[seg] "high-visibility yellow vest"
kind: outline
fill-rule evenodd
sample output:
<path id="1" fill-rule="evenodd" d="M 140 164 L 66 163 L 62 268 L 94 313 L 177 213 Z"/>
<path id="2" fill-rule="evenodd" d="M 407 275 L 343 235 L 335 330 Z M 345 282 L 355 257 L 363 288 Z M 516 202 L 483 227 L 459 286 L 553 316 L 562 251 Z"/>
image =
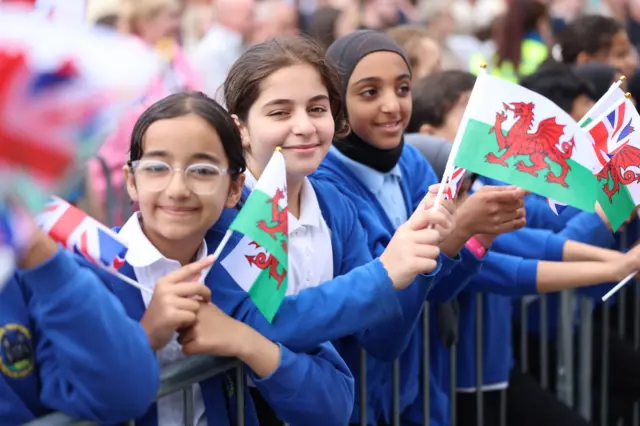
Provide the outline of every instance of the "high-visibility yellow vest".
<path id="1" fill-rule="evenodd" d="M 498 58 L 494 57 L 493 61 L 488 61 L 483 54 L 479 52 L 472 55 L 469 62 L 469 72 L 477 76 L 482 65 L 487 63 L 489 74 L 516 83 L 520 80 L 521 77 L 529 75 L 535 72 L 541 63 L 548 58 L 549 50 L 545 44 L 533 39 L 527 39 L 522 42 L 521 48 L 522 56 L 520 65 L 516 73 L 512 63 L 508 61 L 503 62 L 499 67 L 496 64 Z"/>

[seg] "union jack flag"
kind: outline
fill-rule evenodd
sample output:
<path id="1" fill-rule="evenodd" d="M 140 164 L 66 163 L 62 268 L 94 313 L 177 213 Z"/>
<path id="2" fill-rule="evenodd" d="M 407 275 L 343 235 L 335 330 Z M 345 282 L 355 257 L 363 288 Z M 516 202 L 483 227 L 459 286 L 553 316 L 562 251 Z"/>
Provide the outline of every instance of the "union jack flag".
<path id="1" fill-rule="evenodd" d="M 619 150 L 631 141 L 634 136 L 635 126 L 640 125 L 640 116 L 631 102 L 625 98 L 622 102 L 615 106 L 599 121 L 595 123 L 590 123 L 588 132 L 593 139 L 593 144 L 596 155 L 603 168 Z"/>
<path id="2" fill-rule="evenodd" d="M 0 49 L 0 138 L 3 142 L 0 146 L 0 166 L 19 172 L 25 172 L 46 187 L 50 187 L 64 177 L 75 159 L 77 145 L 76 138 L 83 136 L 80 132 L 87 125 L 87 118 L 94 114 L 100 106 L 98 100 L 82 94 L 78 89 L 72 96 L 65 88 L 79 76 L 72 60 L 63 62 L 56 69 L 38 72 L 32 69 L 27 62 L 26 54 L 18 49 Z"/>
<path id="3" fill-rule="evenodd" d="M 52 197 L 52 201 L 46 206 L 43 212 L 36 217 L 37 224 L 54 240 L 62 245 L 67 249 L 81 255 L 91 262 L 105 267 L 117 270 L 123 265 L 127 249 L 126 245 L 119 240 L 117 234 L 88 215 L 65 201 L 57 197 Z"/>
<path id="4" fill-rule="evenodd" d="M 465 169 L 455 166 L 454 165 L 454 170 L 450 177 L 448 181 L 448 187 L 445 194 L 445 199 L 453 200 L 458 193 L 464 179 L 466 171 Z"/>
<path id="5" fill-rule="evenodd" d="M 556 215 L 560 215 L 567 207 L 567 204 L 561 203 L 557 201 L 547 198 L 547 202 L 550 208 Z"/>

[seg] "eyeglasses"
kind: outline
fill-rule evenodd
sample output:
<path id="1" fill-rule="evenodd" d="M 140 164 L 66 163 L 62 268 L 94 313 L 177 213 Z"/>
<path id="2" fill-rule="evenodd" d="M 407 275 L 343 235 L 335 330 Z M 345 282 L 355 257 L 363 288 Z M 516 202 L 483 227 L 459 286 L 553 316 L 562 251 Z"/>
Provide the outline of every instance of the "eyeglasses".
<path id="1" fill-rule="evenodd" d="M 222 180 L 221 177 L 229 173 L 229 169 L 222 169 L 212 164 L 201 163 L 197 164 L 192 164 L 185 168 L 178 167 L 174 168 L 162 161 L 154 160 L 140 160 L 131 162 L 131 167 L 134 172 L 137 184 L 142 188 L 148 191 L 157 192 L 165 190 L 170 184 L 173 178 L 174 172 L 180 172 L 183 176 L 183 181 L 188 189 L 195 194 L 206 195 L 214 193 Z"/>

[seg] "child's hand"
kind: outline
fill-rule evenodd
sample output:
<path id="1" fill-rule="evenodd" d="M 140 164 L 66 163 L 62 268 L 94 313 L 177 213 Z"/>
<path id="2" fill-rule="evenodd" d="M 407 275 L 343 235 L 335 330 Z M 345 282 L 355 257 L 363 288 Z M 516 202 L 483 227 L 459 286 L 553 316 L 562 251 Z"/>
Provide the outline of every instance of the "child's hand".
<path id="1" fill-rule="evenodd" d="M 241 346 L 245 340 L 243 336 L 247 333 L 243 333 L 248 326 L 232 318 L 227 315 L 215 305 L 210 303 L 200 303 L 199 309 L 197 313 L 197 320 L 189 327 L 181 331 L 178 341 L 182 346 L 183 352 L 187 355 L 204 354 L 229 357 L 239 357 L 242 350 Z"/>
<path id="2" fill-rule="evenodd" d="M 613 269 L 614 273 L 614 278 L 618 281 L 622 280 L 632 273 L 640 271 L 640 245 L 636 245 L 623 256 L 619 260 L 612 262 Z"/>
<path id="3" fill-rule="evenodd" d="M 526 222 L 526 214 L 524 206 L 524 198 L 528 192 L 517 187 L 499 186 L 484 186 L 468 198 L 459 208 L 457 212 L 457 225 L 460 232 L 465 233 L 467 239 L 477 234 L 499 235 L 517 230 L 525 226 Z"/>
<path id="4" fill-rule="evenodd" d="M 171 339 L 175 331 L 192 325 L 196 320 L 196 315 L 200 307 L 199 298 L 207 303 L 210 299 L 211 292 L 204 284 L 193 280 L 204 269 L 213 264 L 214 259 L 210 256 L 203 260 L 187 265 L 176 271 L 165 276 L 157 282 L 152 299 L 143 317 L 140 322 L 147 334 L 152 348 L 156 350 L 163 348 Z"/>
<path id="5" fill-rule="evenodd" d="M 445 240 L 451 233 L 454 230 L 456 221 L 456 205 L 454 200 L 445 200 L 443 196 L 441 199 L 437 210 L 443 213 L 446 218 L 447 224 L 446 226 L 437 225 L 433 227 L 440 235 L 440 241 Z M 428 194 L 423 199 L 420 205 L 426 209 L 435 209 L 435 201 L 440 184 L 430 186 Z M 445 184 L 445 186 L 445 192 L 447 189 Z"/>
<path id="6" fill-rule="evenodd" d="M 440 232 L 436 230 L 438 227 L 446 228 L 450 225 L 447 216 L 442 209 L 437 210 L 433 209 L 426 210 L 418 208 L 404 225 L 399 227 L 380 258 L 395 288 L 399 290 L 407 287 L 418 274 L 432 272 L 436 267 L 440 251 L 438 247 L 441 241 Z M 436 229 L 427 229 L 432 224 Z"/>
<path id="7" fill-rule="evenodd" d="M 24 252 L 20 257 L 17 262 L 18 267 L 22 269 L 29 269 L 37 267 L 55 255 L 58 249 L 57 244 L 44 232 L 39 229 L 35 229 Z"/>

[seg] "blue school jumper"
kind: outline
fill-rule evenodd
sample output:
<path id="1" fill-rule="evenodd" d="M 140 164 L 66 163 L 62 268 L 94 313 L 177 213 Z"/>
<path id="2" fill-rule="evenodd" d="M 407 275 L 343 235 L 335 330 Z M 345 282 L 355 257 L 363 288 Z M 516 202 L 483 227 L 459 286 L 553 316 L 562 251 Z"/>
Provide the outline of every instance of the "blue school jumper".
<path id="1" fill-rule="evenodd" d="M 546 228 L 540 233 L 554 233 L 560 237 L 570 240 L 605 248 L 613 248 L 616 244 L 615 236 L 607 227 L 597 214 L 584 212 L 574 208 L 568 207 L 558 217 L 551 211 L 543 198 L 536 195 L 530 195 L 527 205 L 527 228 Z M 553 293 L 546 295 L 547 305 L 547 329 L 549 338 L 555 338 L 558 324 L 559 294 Z M 604 284 L 576 289 L 576 295 L 586 296 L 592 299 L 596 305 L 601 303 L 601 298 L 617 283 L 604 283 Z M 527 311 L 528 330 L 534 333 L 540 333 L 540 305 L 538 299 L 529 305 Z M 576 325 L 580 320 L 580 311 L 579 304 L 575 305 L 574 315 Z M 545 252 L 534 257 L 544 260 L 551 260 Z M 516 309 L 513 316 L 520 320 L 521 313 L 520 309 Z M 530 209 L 533 220 L 529 221 Z"/>
<path id="2" fill-rule="evenodd" d="M 297 353 L 279 343 L 281 355 L 279 367 L 269 376 L 261 379 L 248 370 L 249 375 L 262 395 L 279 417 L 293 426 L 299 425 L 322 426 L 329 424 L 344 424 L 350 415 L 353 399 L 353 378 L 344 362 L 330 344 L 315 345 L 302 353 Z M 237 422 L 237 396 L 232 376 L 227 372 L 198 383 L 202 392 L 208 424 L 218 426 L 235 426 Z M 204 281 L 212 291 L 212 302 L 228 315 L 248 324 L 259 331 L 265 319 L 257 324 L 242 315 L 242 303 L 252 303 L 248 298 L 248 294 L 236 284 L 220 263 L 216 263 Z M 129 316 L 139 322 L 145 311 L 145 307 L 139 290 L 114 277 L 113 282 L 115 293 L 122 301 Z M 258 420 L 248 386 L 244 385 L 244 416 L 246 426 L 258 426 Z M 222 239 L 226 230 L 211 229 L 205 237 L 210 255 L 214 252 Z M 135 421 L 140 425 L 157 425 L 157 411 L 155 402 L 143 417 Z M 221 260 L 234 248 L 239 240 L 236 236 L 230 240 L 220 256 Z M 135 274 L 131 266 L 125 263 L 119 272 L 135 280 Z"/>
<path id="3" fill-rule="evenodd" d="M 374 256 L 379 256 L 395 233 L 395 228 L 382 205 L 376 197 L 343 162 L 336 153 L 330 151 L 318 170 L 313 174 L 312 178 L 332 183 L 356 206 L 359 219 L 369 235 L 369 249 Z M 427 193 L 429 186 L 438 182 L 432 168 L 416 148 L 405 145 L 398 164 L 402 177 L 416 176 L 412 179 L 406 178 L 400 180 L 400 185 L 406 210 L 409 214 L 414 211 Z M 437 275 L 427 299 L 438 302 L 445 302 L 454 298 L 481 266 L 482 262 L 464 248 L 459 257 L 455 259 L 451 259 L 444 255 L 440 256 L 441 269 Z M 420 390 L 421 385 L 422 333 L 421 327 L 413 327 L 410 343 L 400 357 L 402 383 L 400 408 L 403 412 L 413 403 L 421 404 Z M 369 422 L 374 423 L 379 417 L 389 421 L 392 413 L 392 363 L 388 362 L 378 368 L 385 371 L 386 381 L 380 397 L 369 404 Z M 431 346 L 438 352 L 431 357 L 442 358 L 448 357 L 446 350 L 440 343 L 437 333 L 430 336 Z M 432 415 L 446 409 L 437 405 L 431 405 Z M 359 413 L 354 412 L 351 422 L 359 422 Z M 412 413 L 420 412 L 420 419 L 414 420 L 421 424 L 421 410 L 407 410 Z M 413 325 L 421 323 L 421 315 L 419 315 Z M 450 277 L 455 272 L 456 278 Z M 434 382 L 435 388 L 440 385 Z M 420 304 L 426 299 L 421 298 Z M 435 323 L 434 316 L 431 322 Z"/>
<path id="4" fill-rule="evenodd" d="M 316 287 L 306 289 L 294 296 L 286 297 L 273 324 L 278 325 L 277 330 L 258 328 L 263 334 L 296 348 L 304 348 L 322 341 L 331 340 L 349 366 L 359 384 L 360 348 L 364 348 L 371 357 L 367 364 L 367 400 L 371 402 L 380 399 L 379 391 L 387 379 L 387 371 L 377 367 L 376 360 L 390 361 L 397 357 L 413 336 L 411 332 L 419 318 L 420 311 L 439 267 L 433 273 L 419 277 L 408 289 L 399 292 L 394 290 L 386 271 L 378 259 L 373 261 L 366 242 L 374 233 L 365 234 L 358 220 L 355 208 L 332 184 L 310 179 L 316 193 L 323 218 L 331 231 L 334 270 L 333 274 L 335 278 Z M 215 227 L 230 223 L 229 212 L 225 212 Z M 248 304 L 247 315 L 260 316 L 253 305 Z M 360 402 L 358 391 L 353 415 L 358 417 Z M 386 237 L 383 227 L 372 230 Z M 369 406 L 371 412 L 367 418 L 373 419 L 374 413 Z M 243 199 L 249 195 L 249 191 L 245 188 Z"/>
<path id="5" fill-rule="evenodd" d="M 585 212 L 568 205 L 559 216 L 552 212 L 545 198 L 531 193 L 525 200 L 527 220 L 526 228 L 514 234 L 510 245 L 511 249 L 503 248 L 505 252 L 512 250 L 516 254 L 529 258 L 544 260 L 561 260 L 562 256 L 557 253 L 555 249 L 535 251 L 535 247 L 542 247 L 533 241 L 537 238 L 543 238 L 546 234 L 549 238 L 570 240 L 605 248 L 611 248 L 620 247 L 616 243 L 616 238 L 597 214 Z M 549 338 L 555 338 L 557 330 L 558 319 L 559 295 L 556 293 L 546 294 L 547 306 L 547 322 Z M 596 305 L 602 303 L 601 298 L 617 283 L 602 283 L 604 284 L 576 289 L 576 293 L 591 298 Z M 528 315 L 527 322 L 528 330 L 535 333 L 540 333 L 540 307 L 539 300 L 534 300 L 528 307 L 527 311 Z M 580 320 L 580 305 L 576 304 L 574 314 L 576 325 Z M 505 185 L 492 179 L 482 178 L 487 184 L 496 185 Z M 520 320 L 521 312 L 519 306 L 514 311 L 514 317 Z M 520 248 L 526 251 L 516 251 Z M 518 305 L 520 300 L 514 300 Z M 521 237 L 519 242 L 517 236 Z M 632 225 L 631 229 L 636 230 Z"/>
<path id="6" fill-rule="evenodd" d="M 457 388 L 476 388 L 476 362 L 475 357 L 477 341 L 476 325 L 477 305 L 477 293 L 482 293 L 483 315 L 483 385 L 494 385 L 507 383 L 510 371 L 513 366 L 511 323 L 512 307 L 512 299 L 531 294 L 537 294 L 536 284 L 538 260 L 528 259 L 542 252 L 547 252 L 551 260 L 561 260 L 563 247 L 565 240 L 552 234 L 537 235 L 526 229 L 498 236 L 488 254 L 484 266 L 459 297 L 460 309 L 460 340 L 457 352 Z M 480 176 L 471 192 L 484 185 L 502 185 L 504 184 Z M 522 256 L 512 255 L 513 251 L 530 256 Z"/>
<path id="7" fill-rule="evenodd" d="M 25 423 L 54 411 L 61 411 L 75 418 L 110 424 L 126 421 L 143 413 L 155 397 L 159 382 L 158 364 L 142 327 L 127 316 L 119 302 L 87 266 L 85 262 L 60 248 L 54 256 L 36 268 L 18 271 L 10 280 L 0 296 L 0 426 L 13 426 Z"/>

